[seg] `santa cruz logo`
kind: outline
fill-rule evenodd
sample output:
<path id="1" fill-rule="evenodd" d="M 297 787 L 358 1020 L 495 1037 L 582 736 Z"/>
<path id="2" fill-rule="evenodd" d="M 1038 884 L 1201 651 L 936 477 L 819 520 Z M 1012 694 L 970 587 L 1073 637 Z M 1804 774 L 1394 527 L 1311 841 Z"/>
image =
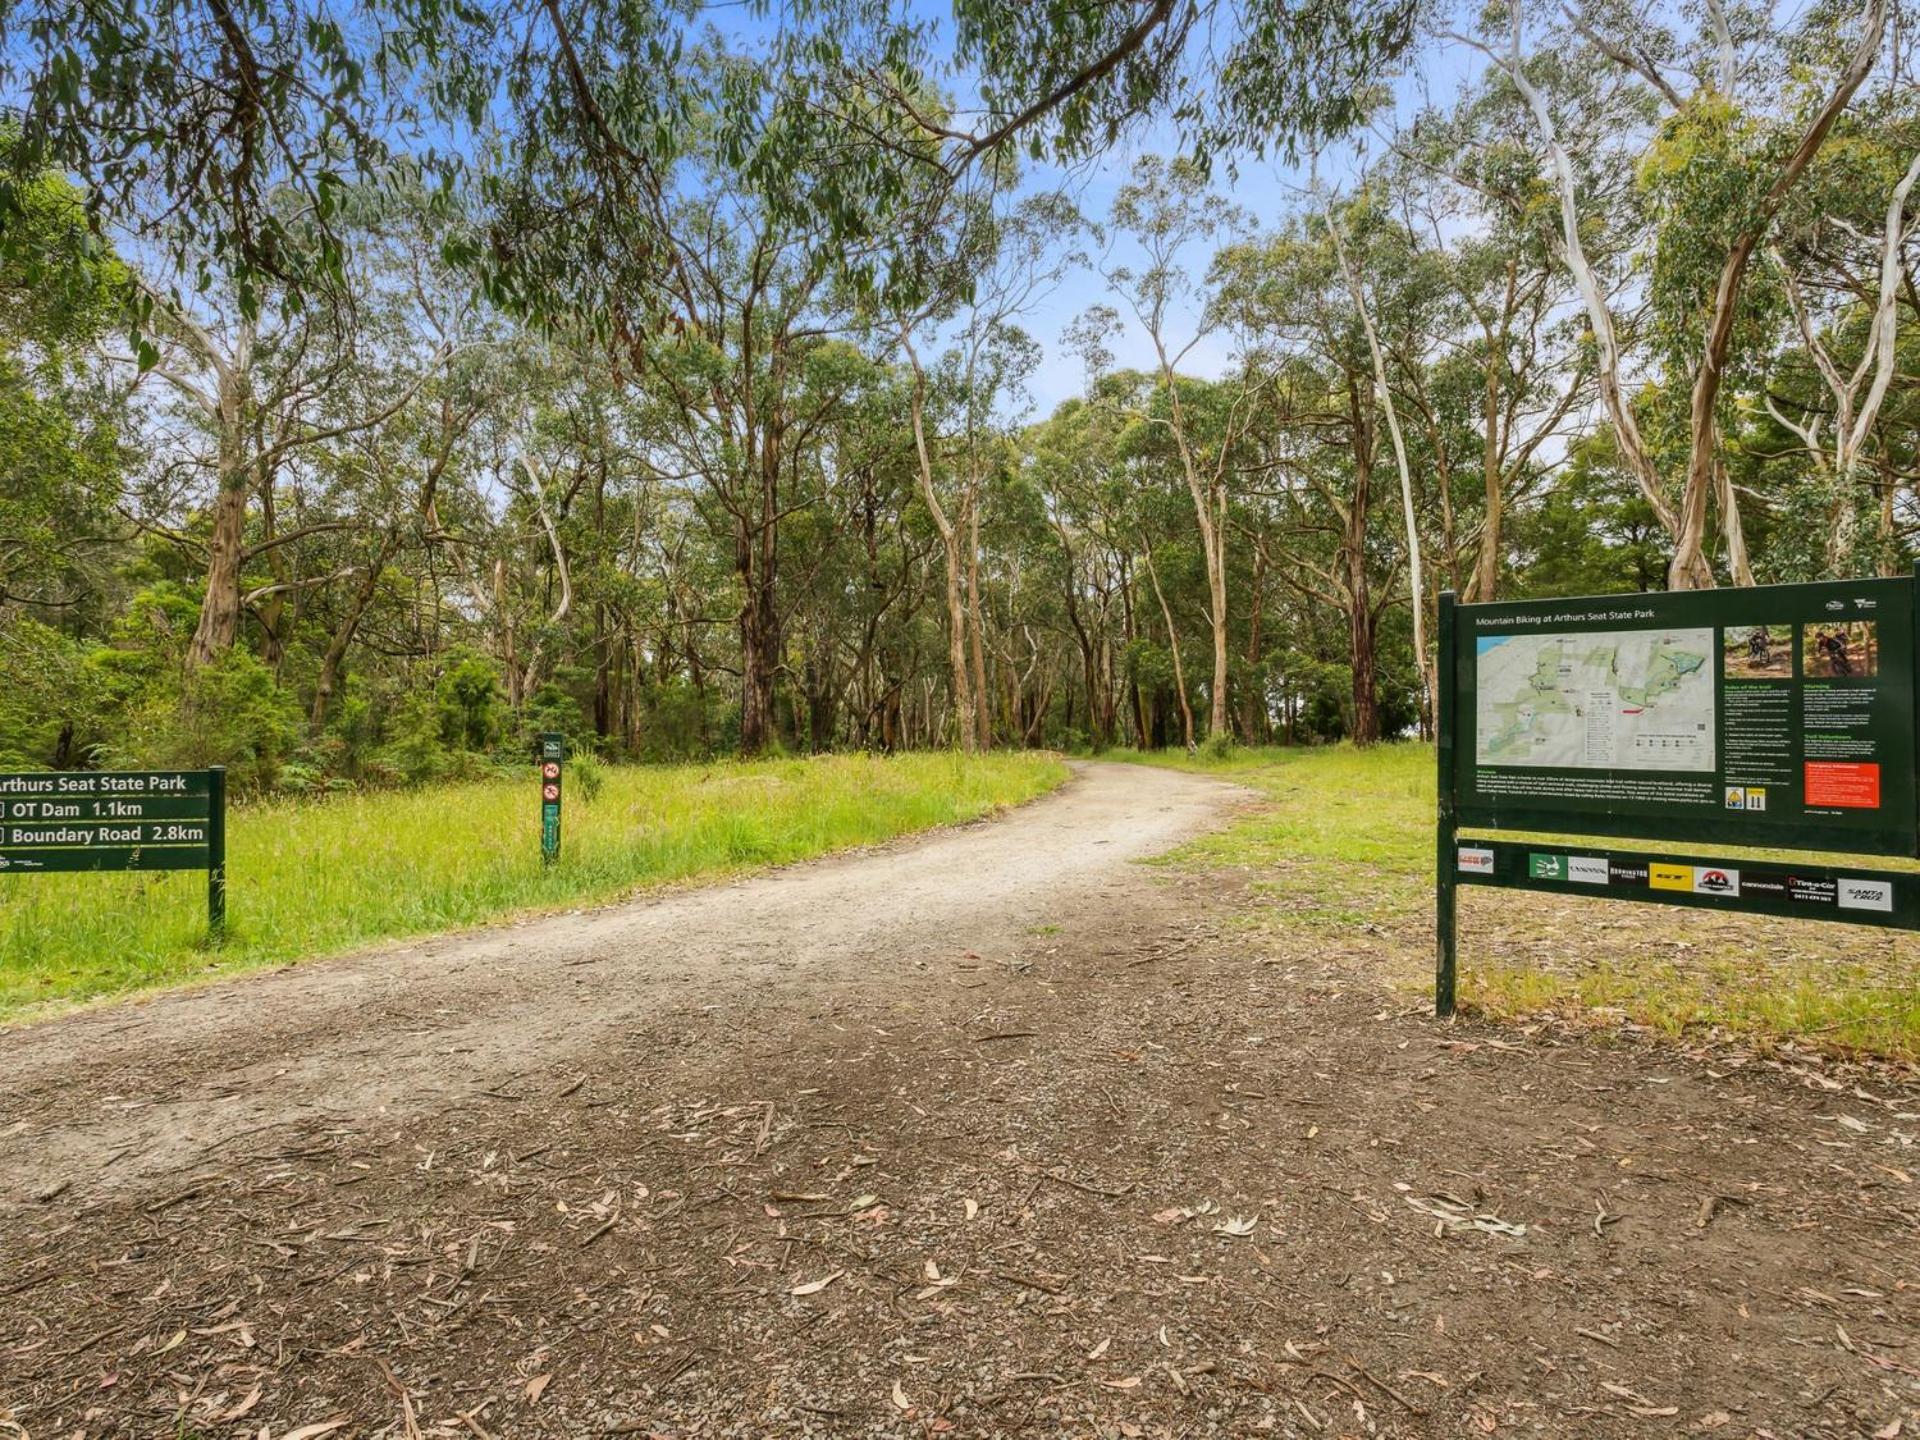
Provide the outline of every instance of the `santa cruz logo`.
<path id="1" fill-rule="evenodd" d="M 1838 879 L 1838 903 L 1841 908 L 1890 912 L 1892 908 L 1893 888 L 1891 881 L 1846 877 Z"/>

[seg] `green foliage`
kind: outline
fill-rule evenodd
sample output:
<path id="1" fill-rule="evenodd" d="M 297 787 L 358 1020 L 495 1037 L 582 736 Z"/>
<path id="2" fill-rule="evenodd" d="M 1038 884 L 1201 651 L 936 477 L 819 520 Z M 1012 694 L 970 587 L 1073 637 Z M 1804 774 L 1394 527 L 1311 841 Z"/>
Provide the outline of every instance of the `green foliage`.
<path id="1" fill-rule="evenodd" d="M 277 686 L 270 671 L 252 653 L 234 649 L 179 681 L 153 686 L 131 718 L 125 734 L 104 745 L 100 758 L 107 768 L 202 768 L 218 764 L 228 767 L 230 783 L 238 793 L 258 792 L 274 786 L 281 767 L 298 743 L 301 723 L 291 696 Z"/>
<path id="2" fill-rule="evenodd" d="M 401 782 L 410 785 L 423 785 L 440 779 L 448 773 L 452 763 L 445 740 L 445 720 L 441 706 L 433 696 L 416 693 L 402 699 L 390 723 L 388 744 L 380 751 L 380 763 Z"/>
<path id="3" fill-rule="evenodd" d="M 487 751 L 500 740 L 507 720 L 507 707 L 496 664 L 473 652 L 456 652 L 438 679 L 435 689 L 440 718 L 440 738 L 447 747 L 471 751 Z"/>
<path id="4" fill-rule="evenodd" d="M 520 717 L 521 734 L 528 739 L 548 732 L 559 733 L 568 739 L 571 748 L 582 747 L 589 732 L 578 701 L 557 684 L 548 683 L 539 687 L 527 700 Z"/>
<path id="5" fill-rule="evenodd" d="M 583 749 L 573 754 L 565 766 L 565 782 L 568 794 L 587 803 L 595 801 L 606 787 L 607 767 L 589 750 Z"/>
<path id="6" fill-rule="evenodd" d="M 0 629 L 0 768 L 51 769 L 72 766 L 84 758 L 84 747 L 107 698 L 98 673 L 88 666 L 85 647 L 35 620 L 21 619 Z"/>

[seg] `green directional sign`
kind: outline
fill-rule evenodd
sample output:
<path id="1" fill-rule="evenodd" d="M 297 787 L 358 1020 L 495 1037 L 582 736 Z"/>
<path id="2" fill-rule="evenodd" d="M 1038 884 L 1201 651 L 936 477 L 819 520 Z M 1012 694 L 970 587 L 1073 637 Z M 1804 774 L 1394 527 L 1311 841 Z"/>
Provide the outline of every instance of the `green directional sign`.
<path id="1" fill-rule="evenodd" d="M 209 876 L 209 920 L 216 933 L 225 925 L 225 777 L 222 768 L 199 771 L 46 772 L 0 773 L 0 876 L 45 873 L 206 870 Z"/>

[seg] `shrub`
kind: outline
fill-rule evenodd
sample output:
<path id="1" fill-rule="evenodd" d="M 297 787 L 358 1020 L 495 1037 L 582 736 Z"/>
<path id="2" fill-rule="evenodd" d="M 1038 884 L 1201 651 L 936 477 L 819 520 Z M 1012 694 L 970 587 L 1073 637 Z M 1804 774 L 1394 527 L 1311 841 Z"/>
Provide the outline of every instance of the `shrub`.
<path id="1" fill-rule="evenodd" d="M 126 734 L 103 747 L 108 763 L 119 768 L 163 767 L 194 768 L 225 765 L 235 788 L 246 792 L 270 788 L 297 742 L 301 727 L 292 697 L 279 689 L 270 671 L 250 652 L 236 648 L 187 676 L 177 687 L 155 685 L 144 705 L 133 716 Z"/>
<path id="2" fill-rule="evenodd" d="M 51 628 L 30 619 L 19 619 L 0 630 L 0 765 L 36 768 L 74 764 L 103 704 L 103 689 L 89 669 L 81 646 Z"/>
<path id="3" fill-rule="evenodd" d="M 569 790 L 583 802 L 590 803 L 598 797 L 606 782 L 606 773 L 604 765 L 592 751 L 583 749 L 570 759 L 567 766 L 566 781 Z"/>
<path id="4" fill-rule="evenodd" d="M 572 745 L 582 742 L 588 728 L 580 706 L 576 700 L 557 684 L 549 682 L 538 687 L 527 699 L 520 718 L 521 733 L 530 746 L 540 734 L 551 732 L 562 734 Z"/>
<path id="5" fill-rule="evenodd" d="M 450 768 L 450 756 L 443 740 L 445 717 L 444 703 L 436 697 L 415 693 L 403 699 L 389 726 L 390 741 L 378 754 L 376 765 L 402 783 L 413 785 L 429 783 L 446 775 Z"/>
<path id="6" fill-rule="evenodd" d="M 437 683 L 435 694 L 439 710 L 441 739 L 450 747 L 484 752 L 500 740 L 507 714 L 496 667 L 491 661 L 470 651 L 457 652 Z"/>

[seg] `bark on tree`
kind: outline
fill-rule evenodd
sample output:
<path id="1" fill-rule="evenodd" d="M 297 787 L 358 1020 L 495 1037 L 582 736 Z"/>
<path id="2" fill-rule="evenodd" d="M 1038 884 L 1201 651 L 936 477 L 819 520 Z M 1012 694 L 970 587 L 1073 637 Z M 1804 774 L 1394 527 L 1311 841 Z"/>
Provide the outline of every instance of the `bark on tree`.
<path id="1" fill-rule="evenodd" d="M 1184 670 L 1176 626 L 1158 579 L 1151 551 L 1147 550 L 1143 555 L 1152 587 L 1162 613 L 1169 637 L 1169 647 L 1177 696 L 1182 718 L 1184 747 L 1190 753 L 1195 752 L 1194 720 L 1184 677 Z"/>
<path id="2" fill-rule="evenodd" d="M 901 339 L 914 376 L 909 408 L 917 462 L 917 478 L 922 497 L 933 519 L 942 544 L 945 566 L 945 598 L 947 614 L 949 682 L 951 689 L 956 743 L 968 754 L 978 749 L 978 732 L 966 648 L 967 624 L 962 592 L 962 560 L 959 535 L 940 501 L 934 480 L 932 459 L 926 436 L 924 417 L 926 386 L 924 373 L 907 330 L 903 329 Z"/>
<path id="3" fill-rule="evenodd" d="M 1419 532 L 1407 454 L 1386 369 L 1384 355 L 1365 294 L 1348 259 L 1344 239 L 1330 203 L 1322 207 L 1348 289 L 1361 318 L 1371 360 L 1375 395 L 1384 410 L 1397 467 L 1402 501 L 1412 603 L 1412 634 L 1417 673 L 1420 680 L 1419 712 L 1422 735 L 1430 736 L 1434 713 L 1433 703 L 1436 692 L 1432 657 L 1426 644 L 1423 566 Z"/>

